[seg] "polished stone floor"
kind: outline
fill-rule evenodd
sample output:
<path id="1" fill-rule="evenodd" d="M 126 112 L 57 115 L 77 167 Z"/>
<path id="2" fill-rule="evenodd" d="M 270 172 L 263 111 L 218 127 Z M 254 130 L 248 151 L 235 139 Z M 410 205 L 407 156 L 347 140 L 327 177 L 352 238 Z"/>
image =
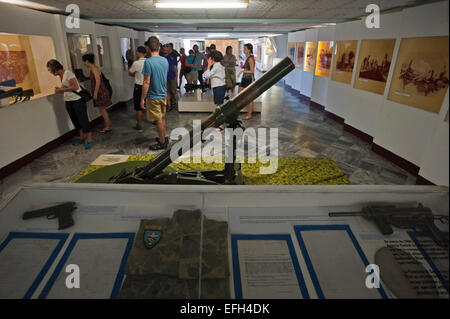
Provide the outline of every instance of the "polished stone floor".
<path id="1" fill-rule="evenodd" d="M 343 126 L 326 117 L 324 112 L 309 106 L 308 102 L 304 102 L 287 90 L 280 84 L 272 88 L 263 95 L 263 109 L 261 114 L 257 114 L 249 121 L 244 122 L 246 127 L 255 127 L 278 128 L 279 139 L 278 152 L 281 157 L 316 157 L 333 159 L 353 184 L 415 184 L 415 177 L 371 151 L 370 145 L 347 132 L 343 131 Z M 98 132 L 101 127 L 95 127 L 94 146 L 91 150 L 86 150 L 81 146 L 72 146 L 70 141 L 34 161 L 13 174 L 0 181 L 0 202 L 6 200 L 22 186 L 40 182 L 69 182 L 101 154 L 153 154 L 147 150 L 156 135 L 155 126 L 149 123 L 145 123 L 143 132 L 138 132 L 131 128 L 135 123 L 133 106 L 128 102 L 127 107 L 112 112 L 111 117 L 113 125 L 113 131 L 105 135 Z M 192 120 L 205 118 L 208 113 L 178 113 L 174 110 L 167 114 L 167 122 L 168 132 L 177 127 L 192 125 Z"/>

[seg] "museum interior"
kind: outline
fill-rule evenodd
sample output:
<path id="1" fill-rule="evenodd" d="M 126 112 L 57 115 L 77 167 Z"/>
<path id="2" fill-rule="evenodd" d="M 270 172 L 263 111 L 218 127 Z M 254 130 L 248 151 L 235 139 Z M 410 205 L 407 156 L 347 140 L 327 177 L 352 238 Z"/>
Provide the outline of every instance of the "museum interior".
<path id="1" fill-rule="evenodd" d="M 207 0 L 40 0 L 32 1 L 0 0 L 0 299 L 248 299 L 259 300 L 350 299 L 448 299 L 449 164 L 449 1 L 393 0 Z M 204 308 L 173 308 L 181 314 L 199 314 Z M 233 314 L 234 309 L 212 309 L 208 315 Z"/>

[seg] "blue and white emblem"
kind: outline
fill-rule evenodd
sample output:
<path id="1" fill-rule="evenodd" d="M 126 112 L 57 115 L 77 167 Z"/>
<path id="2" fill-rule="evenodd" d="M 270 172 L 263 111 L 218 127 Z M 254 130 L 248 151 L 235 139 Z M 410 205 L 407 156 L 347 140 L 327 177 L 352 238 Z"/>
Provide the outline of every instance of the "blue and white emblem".
<path id="1" fill-rule="evenodd" d="M 144 244 L 147 249 L 150 249 L 154 247 L 160 240 L 162 236 L 162 231 L 160 230 L 150 229 L 146 229 L 148 230 L 144 230 Z"/>

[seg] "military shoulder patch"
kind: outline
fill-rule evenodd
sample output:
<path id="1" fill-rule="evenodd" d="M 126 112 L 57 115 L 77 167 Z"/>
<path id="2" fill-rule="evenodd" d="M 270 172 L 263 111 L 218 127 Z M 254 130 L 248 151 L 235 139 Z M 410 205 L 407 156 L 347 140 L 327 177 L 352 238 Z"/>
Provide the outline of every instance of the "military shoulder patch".
<path id="1" fill-rule="evenodd" d="M 143 237 L 145 248 L 149 249 L 153 248 L 161 239 L 162 235 L 162 228 L 163 227 L 154 225 L 155 226 L 149 225 L 144 227 L 144 233 Z"/>

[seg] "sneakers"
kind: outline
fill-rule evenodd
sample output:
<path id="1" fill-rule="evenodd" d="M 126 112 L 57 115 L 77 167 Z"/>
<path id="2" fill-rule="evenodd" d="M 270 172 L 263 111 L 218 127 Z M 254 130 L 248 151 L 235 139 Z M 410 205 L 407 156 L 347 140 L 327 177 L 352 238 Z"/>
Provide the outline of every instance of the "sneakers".
<path id="1" fill-rule="evenodd" d="M 159 150 L 166 149 L 168 145 L 169 140 L 166 136 L 164 144 L 159 141 L 159 138 L 157 138 L 157 142 L 149 147 L 149 149 L 155 151 L 155 150 Z"/>
<path id="2" fill-rule="evenodd" d="M 137 125 L 133 126 L 133 129 L 138 130 L 136 131 L 142 132 L 143 130 L 142 126 L 135 124 Z"/>
<path id="3" fill-rule="evenodd" d="M 85 145 L 85 149 L 91 149 L 93 144 L 92 142 L 87 142 Z"/>
<path id="4" fill-rule="evenodd" d="M 85 141 L 84 140 L 80 138 L 76 138 L 72 143 L 72 145 L 76 146 L 81 144 Z"/>

